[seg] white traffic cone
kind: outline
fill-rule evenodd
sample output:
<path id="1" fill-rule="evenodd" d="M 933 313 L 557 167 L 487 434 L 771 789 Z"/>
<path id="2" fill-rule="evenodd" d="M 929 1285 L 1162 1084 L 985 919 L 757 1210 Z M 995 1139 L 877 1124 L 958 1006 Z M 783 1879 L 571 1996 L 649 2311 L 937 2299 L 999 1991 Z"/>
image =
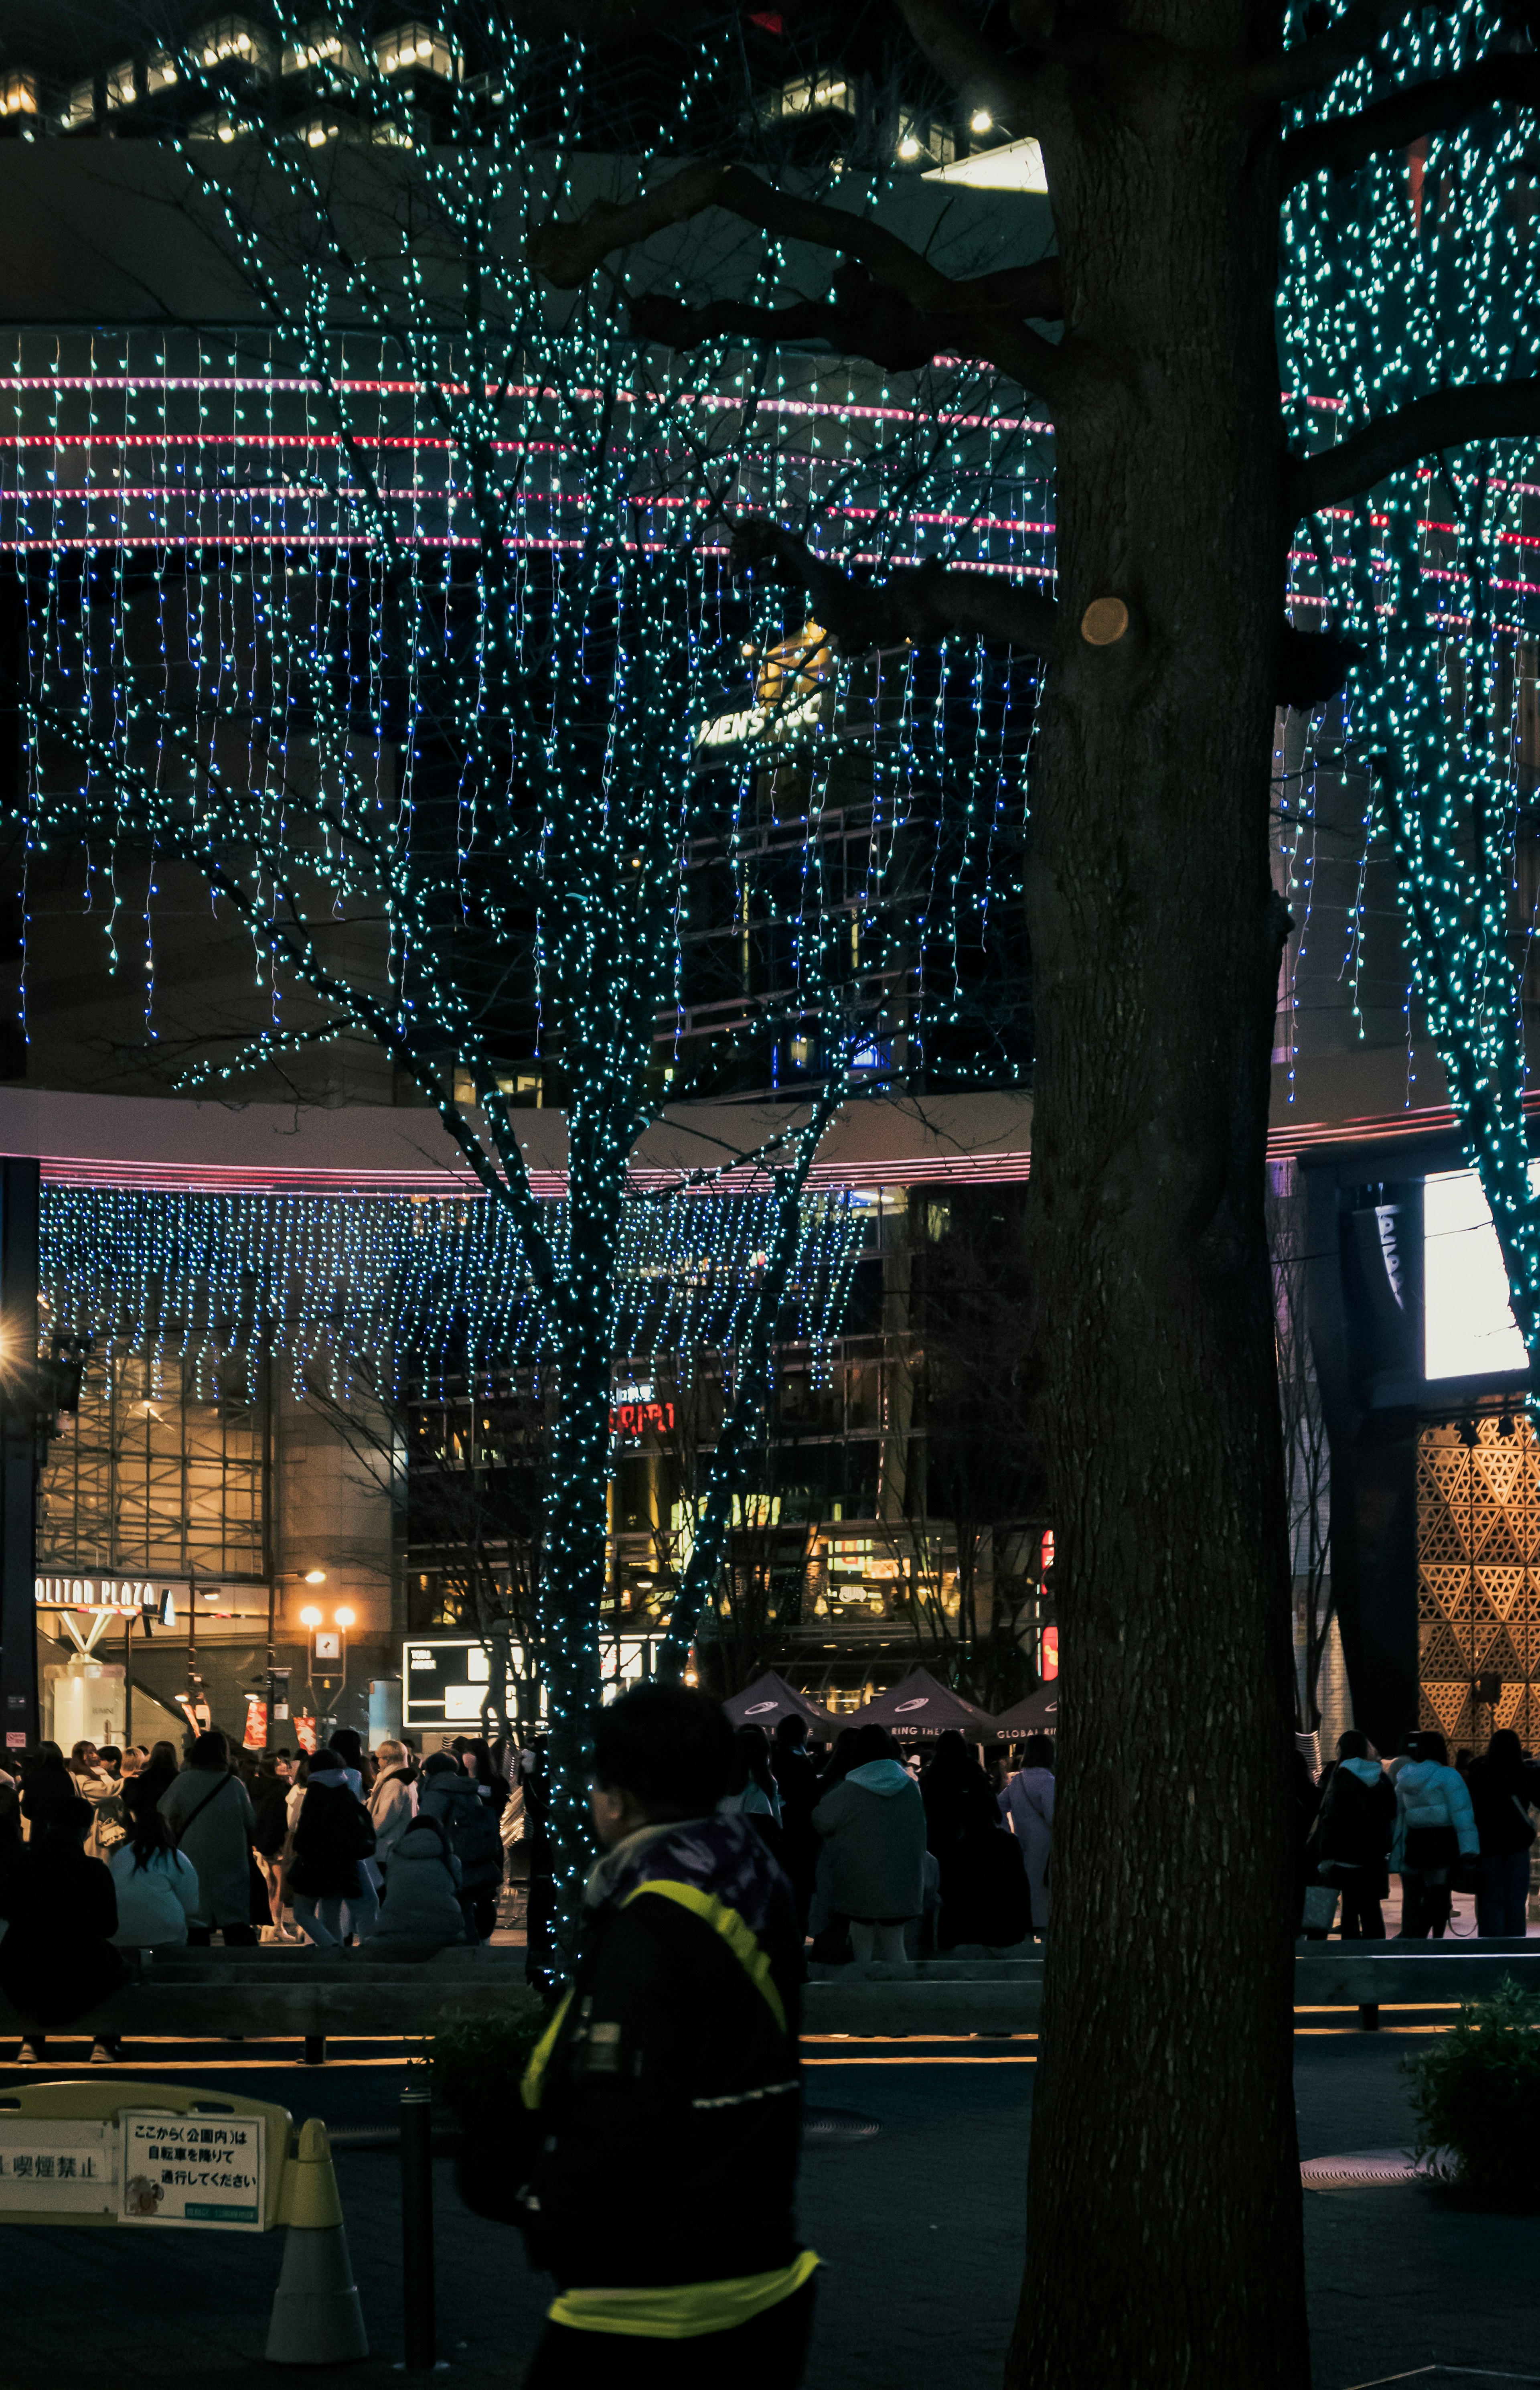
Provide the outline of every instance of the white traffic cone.
<path id="1" fill-rule="evenodd" d="M 360 2359 L 368 2354 L 368 2343 L 347 2243 L 326 2126 L 313 2118 L 302 2127 L 298 2156 L 289 2168 L 281 2218 L 288 2226 L 280 2279 L 275 2297 L 266 2348 L 267 2362 L 311 2365 Z"/>

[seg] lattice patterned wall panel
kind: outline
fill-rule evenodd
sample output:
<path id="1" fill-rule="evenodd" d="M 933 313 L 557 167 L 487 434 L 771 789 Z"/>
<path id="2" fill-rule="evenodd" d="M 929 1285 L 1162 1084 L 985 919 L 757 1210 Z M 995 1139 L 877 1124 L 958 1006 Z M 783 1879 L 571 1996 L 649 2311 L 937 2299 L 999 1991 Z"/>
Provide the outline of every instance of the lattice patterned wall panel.
<path id="1" fill-rule="evenodd" d="M 1465 1446 L 1456 1425 L 1429 1428 L 1419 1436 L 1417 1472 L 1418 1603 L 1421 1725 L 1443 1731 L 1453 1749 L 1463 1743 L 1480 1749 L 1495 1726 L 1512 1726 L 1532 1748 L 1540 1732 L 1540 1454 L 1529 1419 L 1521 1415 L 1504 1437 L 1495 1417 L 1479 1420 L 1475 1446 Z M 1477 1679 L 1495 1675 L 1502 1683 L 1496 1708 L 1474 1699 Z"/>

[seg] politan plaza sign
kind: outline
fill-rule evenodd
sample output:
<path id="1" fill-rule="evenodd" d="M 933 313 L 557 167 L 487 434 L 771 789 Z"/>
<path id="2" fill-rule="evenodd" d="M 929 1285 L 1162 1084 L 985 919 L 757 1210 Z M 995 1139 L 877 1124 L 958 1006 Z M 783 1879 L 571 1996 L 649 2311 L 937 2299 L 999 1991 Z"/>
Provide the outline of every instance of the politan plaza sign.
<path id="1" fill-rule="evenodd" d="M 38 1574 L 34 1579 L 34 1600 L 36 1608 L 118 1613 L 136 1616 L 152 1616 L 156 1624 L 174 1624 L 176 1587 L 149 1581 L 106 1576 L 89 1577 Z"/>

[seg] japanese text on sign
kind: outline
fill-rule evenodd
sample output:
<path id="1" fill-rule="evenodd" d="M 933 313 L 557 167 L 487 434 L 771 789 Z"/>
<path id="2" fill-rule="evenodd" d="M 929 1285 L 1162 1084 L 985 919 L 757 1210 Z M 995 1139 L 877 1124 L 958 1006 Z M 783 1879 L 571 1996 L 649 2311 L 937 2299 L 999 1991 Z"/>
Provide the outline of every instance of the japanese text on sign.
<path id="1" fill-rule="evenodd" d="M 126 2222 L 190 2225 L 251 2230 L 263 2229 L 264 2130 L 261 2117 L 229 2114 L 214 2122 L 204 2115 L 126 2111 L 121 2120 L 122 2132 L 121 2216 Z"/>

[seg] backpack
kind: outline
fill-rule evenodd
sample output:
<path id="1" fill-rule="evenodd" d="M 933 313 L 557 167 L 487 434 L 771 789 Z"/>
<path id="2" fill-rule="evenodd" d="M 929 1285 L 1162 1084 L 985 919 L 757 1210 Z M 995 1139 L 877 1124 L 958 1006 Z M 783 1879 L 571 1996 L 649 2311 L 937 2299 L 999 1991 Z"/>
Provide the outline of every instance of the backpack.
<path id="1" fill-rule="evenodd" d="M 478 1797 L 473 1804 L 461 1799 L 453 1802 L 445 1825 L 451 1848 L 461 1865 L 461 1892 L 468 1892 L 502 1882 L 505 1857 L 497 1821 L 489 1800 Z"/>

